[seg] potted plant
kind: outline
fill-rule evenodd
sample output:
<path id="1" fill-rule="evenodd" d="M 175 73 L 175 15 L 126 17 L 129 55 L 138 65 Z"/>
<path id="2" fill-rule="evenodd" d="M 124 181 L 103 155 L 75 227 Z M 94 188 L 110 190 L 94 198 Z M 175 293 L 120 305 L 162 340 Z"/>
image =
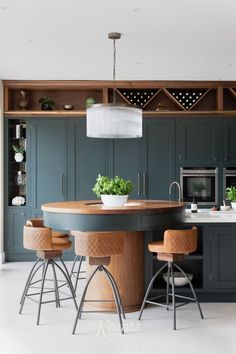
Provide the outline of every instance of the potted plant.
<path id="1" fill-rule="evenodd" d="M 12 145 L 13 150 L 15 154 L 14 157 L 16 162 L 22 162 L 24 158 L 24 155 L 23 154 L 25 150 L 24 147 L 15 145 Z"/>
<path id="2" fill-rule="evenodd" d="M 41 109 L 45 111 L 49 111 L 54 109 L 54 105 L 55 103 L 51 97 L 41 97 L 39 100 L 40 105 L 41 103 Z"/>
<path id="3" fill-rule="evenodd" d="M 127 201 L 129 195 L 132 191 L 134 187 L 131 181 L 130 180 L 126 180 L 117 176 L 113 177 L 115 178 L 110 178 L 106 176 L 103 176 L 99 174 L 96 180 L 96 182 L 92 190 L 98 196 L 96 197 L 101 197 L 102 201 L 105 206 L 111 207 L 115 207 L 124 205 Z"/>
<path id="4" fill-rule="evenodd" d="M 226 188 L 226 195 L 227 199 L 231 201 L 231 205 L 232 209 L 236 209 L 236 188 L 235 186 L 231 186 L 231 187 Z"/>

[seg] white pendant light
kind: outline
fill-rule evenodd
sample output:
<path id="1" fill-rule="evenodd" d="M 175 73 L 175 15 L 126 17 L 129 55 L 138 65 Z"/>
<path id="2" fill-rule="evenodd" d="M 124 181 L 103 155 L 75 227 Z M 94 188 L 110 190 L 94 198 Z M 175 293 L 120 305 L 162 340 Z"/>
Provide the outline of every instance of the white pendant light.
<path id="1" fill-rule="evenodd" d="M 116 103 L 116 88 L 115 84 L 116 74 L 116 40 L 121 38 L 121 34 L 114 32 L 108 34 L 108 38 L 113 40 L 113 49 L 114 47 L 113 56 L 113 102 L 108 104 L 95 104 L 88 108 L 87 109 L 87 136 L 95 138 L 135 138 L 142 137 L 142 110 L 134 106 Z"/>

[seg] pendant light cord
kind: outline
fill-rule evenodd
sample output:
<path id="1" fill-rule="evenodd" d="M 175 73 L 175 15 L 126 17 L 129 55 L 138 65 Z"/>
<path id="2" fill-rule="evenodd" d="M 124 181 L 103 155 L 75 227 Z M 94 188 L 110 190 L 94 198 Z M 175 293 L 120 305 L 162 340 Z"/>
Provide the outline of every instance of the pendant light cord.
<path id="1" fill-rule="evenodd" d="M 116 40 L 114 37 L 113 42 L 113 104 L 117 103 L 116 102 L 116 87 L 115 83 L 116 77 Z"/>

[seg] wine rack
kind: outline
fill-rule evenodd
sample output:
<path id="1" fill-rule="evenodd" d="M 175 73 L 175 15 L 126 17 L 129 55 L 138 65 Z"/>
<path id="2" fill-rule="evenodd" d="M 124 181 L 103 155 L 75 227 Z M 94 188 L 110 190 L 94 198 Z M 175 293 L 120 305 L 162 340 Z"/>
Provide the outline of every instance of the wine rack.
<path id="1" fill-rule="evenodd" d="M 180 104 L 183 109 L 187 111 L 192 109 L 193 107 L 197 105 L 200 100 L 209 92 L 209 90 L 197 89 L 170 89 L 168 90 L 175 100 Z"/>

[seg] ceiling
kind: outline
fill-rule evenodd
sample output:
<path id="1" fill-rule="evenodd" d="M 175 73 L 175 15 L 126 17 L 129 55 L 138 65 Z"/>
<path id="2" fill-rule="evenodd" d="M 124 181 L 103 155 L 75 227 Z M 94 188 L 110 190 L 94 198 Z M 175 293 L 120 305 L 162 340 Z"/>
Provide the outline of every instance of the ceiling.
<path id="1" fill-rule="evenodd" d="M 236 47 L 235 43 L 236 25 L 236 0 L 177 0 L 65 0 L 0 0 L 0 79 L 75 79 L 80 80 L 101 79 L 112 79 L 112 59 L 113 52 L 112 41 L 107 38 L 108 33 L 113 31 L 122 32 L 122 37 L 117 43 L 117 80 L 236 80 Z"/>

